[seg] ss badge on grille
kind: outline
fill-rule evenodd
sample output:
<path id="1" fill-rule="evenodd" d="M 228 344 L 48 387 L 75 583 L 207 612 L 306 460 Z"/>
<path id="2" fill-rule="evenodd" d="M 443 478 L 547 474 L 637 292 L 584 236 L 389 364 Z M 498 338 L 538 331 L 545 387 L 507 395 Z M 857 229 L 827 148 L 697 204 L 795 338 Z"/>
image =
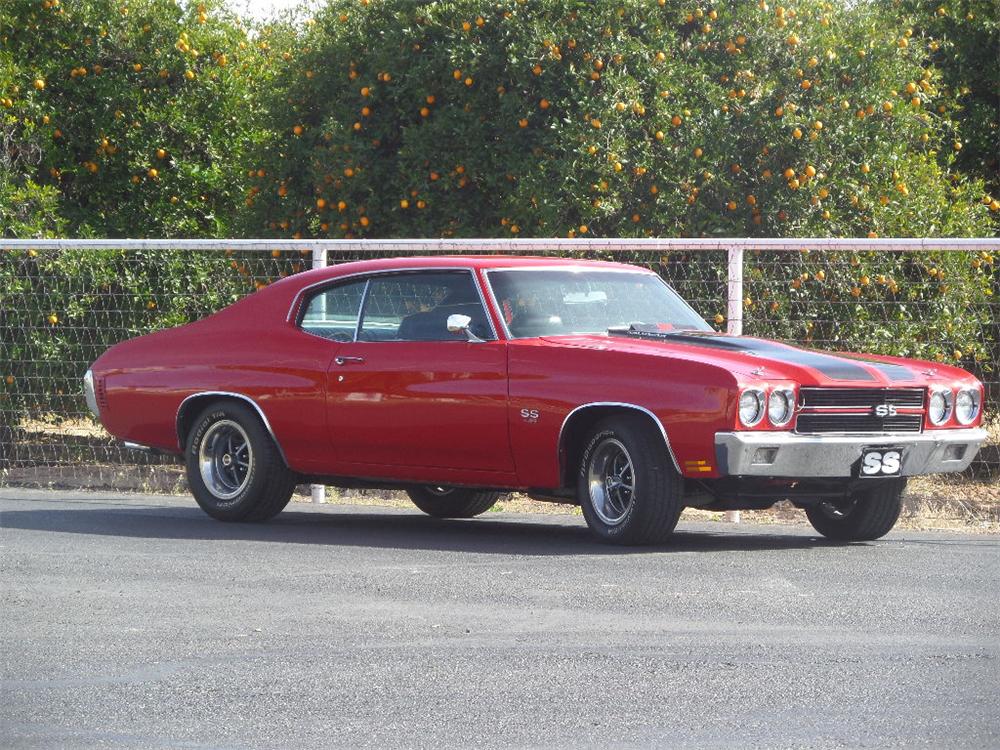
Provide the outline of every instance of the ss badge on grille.
<path id="1" fill-rule="evenodd" d="M 897 409 L 895 405 L 887 404 L 880 404 L 872 407 L 872 413 L 877 417 L 891 417 L 897 415 Z"/>

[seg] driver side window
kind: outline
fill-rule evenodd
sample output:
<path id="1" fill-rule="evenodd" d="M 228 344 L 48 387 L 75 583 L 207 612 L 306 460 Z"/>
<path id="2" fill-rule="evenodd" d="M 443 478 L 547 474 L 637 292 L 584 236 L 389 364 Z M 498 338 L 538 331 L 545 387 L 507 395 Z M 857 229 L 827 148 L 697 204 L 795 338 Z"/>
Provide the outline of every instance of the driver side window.
<path id="1" fill-rule="evenodd" d="M 373 277 L 365 300 L 358 340 L 371 342 L 390 341 L 449 341 L 464 340 L 464 336 L 448 332 L 447 318 L 454 314 L 466 315 L 472 319 L 470 330 L 479 337 L 487 340 L 495 338 L 471 274 L 466 271 L 405 273 Z"/>

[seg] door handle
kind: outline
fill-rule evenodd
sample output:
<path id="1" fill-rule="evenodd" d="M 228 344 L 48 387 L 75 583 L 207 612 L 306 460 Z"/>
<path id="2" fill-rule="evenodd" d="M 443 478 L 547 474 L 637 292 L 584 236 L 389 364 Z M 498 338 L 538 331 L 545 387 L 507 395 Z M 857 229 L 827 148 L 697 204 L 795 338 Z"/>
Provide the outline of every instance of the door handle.
<path id="1" fill-rule="evenodd" d="M 349 363 L 364 363 L 364 358 L 355 356 L 338 356 L 334 358 L 334 363 L 339 366 L 342 366 Z"/>

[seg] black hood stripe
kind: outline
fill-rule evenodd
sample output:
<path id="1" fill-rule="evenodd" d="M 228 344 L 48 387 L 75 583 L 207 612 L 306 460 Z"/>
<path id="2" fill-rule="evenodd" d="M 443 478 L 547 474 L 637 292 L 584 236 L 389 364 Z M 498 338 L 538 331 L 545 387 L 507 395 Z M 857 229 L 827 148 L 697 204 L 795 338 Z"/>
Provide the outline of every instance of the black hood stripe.
<path id="1" fill-rule="evenodd" d="M 627 334 L 645 338 L 659 338 L 680 343 L 738 352 L 748 353 L 790 364 L 808 367 L 818 371 L 832 380 L 857 381 L 870 381 L 877 382 L 877 378 L 866 368 L 847 358 L 814 351 L 754 338 L 735 337 L 720 334 L 672 331 L 637 331 Z"/>
<path id="2" fill-rule="evenodd" d="M 863 355 L 851 354 L 838 354 L 837 356 L 845 359 L 849 359 L 862 362 L 878 370 L 883 374 L 891 381 L 910 381 L 915 379 L 915 373 L 909 368 L 902 365 L 895 364 L 869 358 Z"/>

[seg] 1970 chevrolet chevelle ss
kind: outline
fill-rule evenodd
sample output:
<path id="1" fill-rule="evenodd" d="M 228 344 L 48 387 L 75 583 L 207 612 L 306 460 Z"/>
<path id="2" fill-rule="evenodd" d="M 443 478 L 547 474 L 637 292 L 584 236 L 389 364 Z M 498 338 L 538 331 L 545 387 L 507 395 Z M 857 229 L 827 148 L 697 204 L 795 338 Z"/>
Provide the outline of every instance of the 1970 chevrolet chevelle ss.
<path id="1" fill-rule="evenodd" d="M 968 468 L 982 441 L 983 385 L 961 368 L 884 356 L 824 353 L 757 338 L 718 334 L 652 271 L 623 264 L 544 258 L 482 256 L 385 259 L 343 264 L 287 277 L 203 320 L 119 343 L 100 357 L 85 375 L 87 403 L 111 433 L 135 445 L 185 455 L 189 484 L 199 505 L 214 519 L 261 522 L 284 509 L 296 484 L 305 481 L 345 487 L 401 487 L 423 511 L 438 517 L 471 517 L 490 509 L 501 492 L 517 490 L 541 500 L 579 503 L 592 532 L 604 540 L 628 544 L 661 543 L 673 530 L 685 505 L 715 510 L 765 508 L 784 498 L 793 501 L 822 535 L 837 540 L 870 540 L 888 533 L 897 519 L 906 477 Z"/>

